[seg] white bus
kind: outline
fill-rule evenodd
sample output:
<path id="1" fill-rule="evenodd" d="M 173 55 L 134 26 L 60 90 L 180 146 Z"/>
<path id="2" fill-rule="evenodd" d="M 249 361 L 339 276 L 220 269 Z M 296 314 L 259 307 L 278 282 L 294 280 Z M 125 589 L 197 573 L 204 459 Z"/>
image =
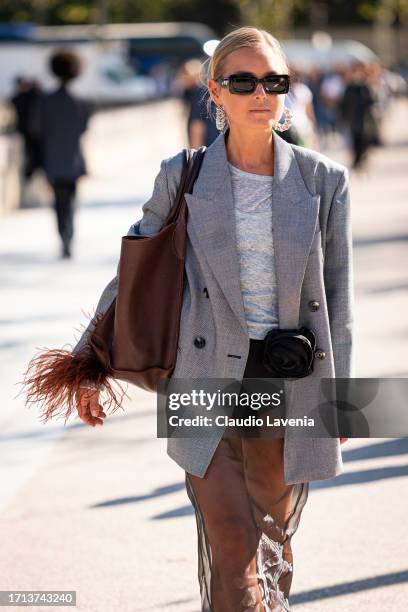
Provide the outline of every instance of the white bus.
<path id="1" fill-rule="evenodd" d="M 48 90 L 56 84 L 48 69 L 48 61 L 51 54 L 56 48 L 68 47 L 77 51 L 84 63 L 84 73 L 71 85 L 77 93 L 97 104 L 133 103 L 166 95 L 168 91 L 168 81 L 181 62 L 192 57 L 203 57 L 203 44 L 214 36 L 213 30 L 201 24 L 189 23 L 156 23 L 152 24 L 112 24 L 101 26 L 43 26 L 28 28 L 19 40 L 0 35 L 0 98 L 9 98 L 13 92 L 15 79 L 21 76 L 35 78 Z"/>

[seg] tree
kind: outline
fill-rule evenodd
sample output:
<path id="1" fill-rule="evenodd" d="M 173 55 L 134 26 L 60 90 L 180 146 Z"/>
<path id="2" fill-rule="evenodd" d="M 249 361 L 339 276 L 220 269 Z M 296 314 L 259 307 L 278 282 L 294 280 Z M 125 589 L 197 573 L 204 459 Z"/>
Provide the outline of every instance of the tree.
<path id="1" fill-rule="evenodd" d="M 287 30 L 294 25 L 311 25 L 316 27 L 328 25 L 361 23 L 370 24 L 386 22 L 391 25 L 396 22 L 405 24 L 408 13 L 408 0 L 295 0 L 0 0 L 0 22 L 33 22 L 45 24 L 71 24 L 107 22 L 182 21 L 198 21 L 210 25 L 220 36 L 235 26 L 247 24 L 265 28 L 278 33 Z"/>
<path id="2" fill-rule="evenodd" d="M 296 6 L 304 4 L 304 0 L 237 0 L 237 5 L 239 6 L 241 14 L 241 21 L 246 24 L 264 28 L 272 32 L 285 30 L 289 28 L 292 24 L 293 11 Z"/>

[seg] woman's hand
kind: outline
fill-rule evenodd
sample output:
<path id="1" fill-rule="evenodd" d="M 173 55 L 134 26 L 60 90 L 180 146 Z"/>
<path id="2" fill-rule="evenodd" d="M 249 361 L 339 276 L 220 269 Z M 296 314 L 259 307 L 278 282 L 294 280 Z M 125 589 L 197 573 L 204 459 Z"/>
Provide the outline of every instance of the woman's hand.
<path id="1" fill-rule="evenodd" d="M 93 427 L 97 425 L 103 425 L 103 420 L 106 416 L 101 405 L 99 403 L 99 396 L 100 390 L 97 388 L 80 387 L 76 395 L 76 401 L 78 414 L 81 420 Z"/>
<path id="2" fill-rule="evenodd" d="M 347 438 L 339 438 L 340 440 L 340 444 L 341 444 L 347 441 L 349 439 Z"/>

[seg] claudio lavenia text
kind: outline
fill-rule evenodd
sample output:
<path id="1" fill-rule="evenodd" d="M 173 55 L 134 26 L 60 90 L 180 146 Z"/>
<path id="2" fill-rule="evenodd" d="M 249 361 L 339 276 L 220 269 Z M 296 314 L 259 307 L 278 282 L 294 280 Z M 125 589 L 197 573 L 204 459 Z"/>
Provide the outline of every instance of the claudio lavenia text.
<path id="1" fill-rule="evenodd" d="M 175 427 L 210 427 L 215 426 L 223 427 L 227 426 L 238 427 L 252 427 L 265 425 L 271 427 L 314 427 L 314 419 L 306 416 L 295 418 L 277 418 L 270 415 L 266 415 L 266 419 L 252 415 L 241 418 L 230 417 L 226 415 L 220 415 L 213 417 L 198 415 L 194 417 L 181 417 L 177 415 L 171 415 L 169 418 L 169 425 Z"/>

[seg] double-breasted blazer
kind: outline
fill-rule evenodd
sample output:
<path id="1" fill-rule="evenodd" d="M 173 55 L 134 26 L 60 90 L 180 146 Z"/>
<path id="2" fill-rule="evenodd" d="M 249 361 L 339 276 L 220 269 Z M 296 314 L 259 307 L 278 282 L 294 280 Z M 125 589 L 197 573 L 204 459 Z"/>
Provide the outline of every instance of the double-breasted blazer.
<path id="1" fill-rule="evenodd" d="M 294 328 L 304 325 L 315 331 L 319 358 L 315 357 L 313 374 L 298 380 L 285 380 L 286 417 L 310 414 L 316 406 L 321 377 L 353 377 L 353 285 L 352 240 L 347 168 L 315 151 L 288 143 L 274 132 L 274 177 L 272 189 L 272 226 L 278 294 L 279 328 Z M 185 195 L 188 208 L 186 270 L 177 359 L 173 378 L 230 378 L 242 381 L 250 345 L 240 285 L 239 262 L 237 250 L 233 196 L 224 134 L 220 134 L 207 150 L 192 194 Z M 285 433 L 284 452 L 284 475 L 286 484 L 330 478 L 343 472 L 339 438 L 308 438 Z M 130 227 L 128 234 L 152 235 L 160 230 L 172 206 L 181 173 L 183 156 L 181 152 L 161 162 L 151 198 L 142 207 L 143 217 Z M 192 438 L 168 438 L 167 452 L 184 470 L 200 477 L 204 476 L 223 433 L 219 427 L 213 434 Z M 117 280 L 115 276 L 103 291 L 96 308 L 96 314 L 105 312 L 117 293 Z M 80 350 L 93 326 L 93 319 L 73 350 Z M 193 342 L 198 335 L 206 342 Z"/>

